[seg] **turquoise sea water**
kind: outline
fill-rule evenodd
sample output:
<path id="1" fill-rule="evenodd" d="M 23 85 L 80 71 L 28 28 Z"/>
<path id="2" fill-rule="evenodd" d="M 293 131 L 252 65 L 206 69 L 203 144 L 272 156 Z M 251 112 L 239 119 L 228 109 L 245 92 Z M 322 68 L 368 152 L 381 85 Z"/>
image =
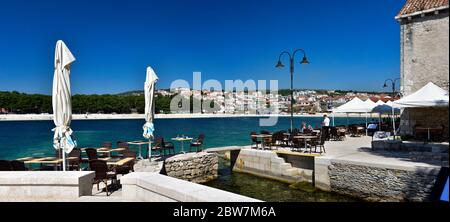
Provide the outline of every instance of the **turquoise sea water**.
<path id="1" fill-rule="evenodd" d="M 234 118 L 160 119 L 155 120 L 155 135 L 162 136 L 167 140 L 178 135 L 182 135 L 194 137 L 201 133 L 206 134 L 205 144 L 205 148 L 238 145 L 248 145 L 250 142 L 249 132 L 254 131 L 267 130 L 272 132 L 279 130 L 287 130 L 290 125 L 289 117 L 279 117 L 277 125 L 269 127 L 259 127 L 259 118 L 255 117 L 236 117 Z M 51 131 L 54 126 L 53 121 L 0 121 L 0 159 L 13 159 L 26 156 L 39 156 L 54 155 L 54 150 L 52 144 L 53 131 Z M 142 126 L 145 120 L 74 120 L 71 125 L 77 140 L 79 147 L 99 147 L 103 141 L 111 141 L 115 144 L 116 141 L 122 141 L 143 140 L 142 133 Z M 297 128 L 302 121 L 315 127 L 321 126 L 322 117 L 296 117 L 295 122 Z M 349 118 L 349 123 L 364 123 L 366 118 Z M 343 125 L 347 124 L 347 118 L 335 118 L 336 125 Z M 179 143 L 175 142 L 176 150 L 180 149 Z M 185 143 L 185 149 L 188 148 L 188 143 Z M 143 156 L 147 153 L 143 149 Z"/>

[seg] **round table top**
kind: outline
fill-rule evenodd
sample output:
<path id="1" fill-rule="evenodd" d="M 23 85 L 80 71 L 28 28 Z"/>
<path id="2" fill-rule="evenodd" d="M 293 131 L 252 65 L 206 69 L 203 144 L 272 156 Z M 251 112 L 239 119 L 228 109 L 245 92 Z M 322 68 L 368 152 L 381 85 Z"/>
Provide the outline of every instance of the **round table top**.
<path id="1" fill-rule="evenodd" d="M 270 137 L 273 135 L 269 134 L 256 134 L 255 135 L 251 135 L 252 137 L 263 138 Z"/>
<path id="2" fill-rule="evenodd" d="M 143 145 L 151 143 L 148 141 L 131 141 L 126 143 L 129 143 L 127 144 L 136 145 Z"/>
<path id="3" fill-rule="evenodd" d="M 178 137 L 174 138 L 170 138 L 173 140 L 178 141 L 182 141 L 191 140 L 194 138 L 186 137 Z"/>
<path id="4" fill-rule="evenodd" d="M 296 135 L 298 136 L 294 136 L 293 138 L 298 139 L 311 139 L 318 138 L 318 136 L 306 135 Z"/>

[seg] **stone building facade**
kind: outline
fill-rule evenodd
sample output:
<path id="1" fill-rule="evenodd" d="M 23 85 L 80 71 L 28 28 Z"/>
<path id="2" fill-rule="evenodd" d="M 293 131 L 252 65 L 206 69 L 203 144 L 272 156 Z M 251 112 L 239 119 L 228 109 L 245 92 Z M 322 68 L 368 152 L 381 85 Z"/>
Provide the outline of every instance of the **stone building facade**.
<path id="1" fill-rule="evenodd" d="M 404 97 L 415 92 L 424 86 L 430 81 L 444 89 L 449 90 L 449 4 L 448 0 L 408 0 L 395 19 L 400 23 L 401 45 L 401 86 L 400 91 Z M 400 130 L 400 135 L 412 135 L 416 124 L 431 126 L 444 126 L 444 136 L 448 139 L 449 130 L 448 117 L 449 113 L 448 108 L 429 108 L 425 109 L 408 108 L 403 111 L 401 115 Z"/>

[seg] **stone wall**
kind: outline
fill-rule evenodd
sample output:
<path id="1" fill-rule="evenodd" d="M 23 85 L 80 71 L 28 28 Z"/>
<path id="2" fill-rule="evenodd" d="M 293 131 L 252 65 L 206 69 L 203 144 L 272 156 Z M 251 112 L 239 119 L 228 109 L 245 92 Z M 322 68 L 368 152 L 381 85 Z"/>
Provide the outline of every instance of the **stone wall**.
<path id="1" fill-rule="evenodd" d="M 211 153 L 202 152 L 198 153 L 194 153 L 180 154 L 169 158 L 165 160 L 164 167 L 165 174 L 172 177 L 189 181 L 197 183 L 204 183 L 217 178 L 218 176 L 218 158 L 217 154 Z"/>
<path id="2" fill-rule="evenodd" d="M 401 19 L 401 65 L 400 69 L 401 75 L 401 93 L 405 96 L 415 92 L 424 86 L 429 82 L 432 82 L 444 89 L 448 90 L 449 86 L 449 11 L 447 9 L 436 15 L 432 14 L 428 14 L 424 16 L 414 16 L 411 20 L 405 19 Z M 445 134 L 448 140 L 449 131 L 448 118 L 448 107 L 444 109 L 407 109 L 401 114 L 400 135 L 412 135 L 414 124 L 432 125 L 430 126 L 445 124 Z"/>
<path id="3" fill-rule="evenodd" d="M 278 156 L 275 152 L 271 151 L 267 151 L 251 149 L 242 149 L 240 152 L 235 164 L 233 168 L 234 171 L 247 173 L 268 178 L 284 181 L 289 183 L 293 183 L 301 181 L 305 181 L 312 182 L 312 178 L 313 170 L 296 168 L 291 165 L 290 163 L 286 163 L 284 159 Z"/>
<path id="4" fill-rule="evenodd" d="M 400 130 L 400 135 L 414 135 L 414 128 L 416 124 L 423 125 L 421 126 L 439 127 L 443 126 L 443 138 L 448 141 L 449 137 L 449 111 L 448 106 L 444 108 L 408 108 L 404 109 L 401 115 Z"/>
<path id="5" fill-rule="evenodd" d="M 92 181 L 95 175 L 94 171 L 11 171 L 0 171 L 0 201 L 72 201 L 76 201 L 79 197 L 92 195 Z"/>
<path id="6" fill-rule="evenodd" d="M 338 193 L 350 195 L 370 201 L 429 201 L 430 195 L 439 171 L 437 168 L 428 169 L 406 170 L 387 168 L 374 167 L 348 163 L 336 162 L 332 161 L 328 168 L 330 190 Z"/>
<path id="7" fill-rule="evenodd" d="M 129 201 L 160 202 L 260 202 L 259 200 L 221 190 L 194 183 L 159 174 L 160 173 L 142 172 L 134 172 L 126 175 L 121 178 L 122 192 L 122 201 Z"/>
<path id="8" fill-rule="evenodd" d="M 444 89 L 448 90 L 449 75 L 449 10 L 442 11 L 437 15 L 427 15 L 423 17 L 419 16 L 414 17 L 410 20 L 404 19 L 400 22 L 401 48 L 401 90 L 404 95 L 408 95 L 416 91 L 431 81 Z"/>

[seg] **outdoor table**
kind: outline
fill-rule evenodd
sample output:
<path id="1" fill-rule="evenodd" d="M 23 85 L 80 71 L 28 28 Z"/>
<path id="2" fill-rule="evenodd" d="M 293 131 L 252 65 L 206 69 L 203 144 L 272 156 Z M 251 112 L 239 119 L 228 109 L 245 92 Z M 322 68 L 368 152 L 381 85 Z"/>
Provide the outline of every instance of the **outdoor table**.
<path id="1" fill-rule="evenodd" d="M 414 129 L 418 130 L 422 130 L 425 131 L 426 129 L 427 133 L 427 139 L 430 140 L 431 138 L 430 131 L 439 131 L 443 129 L 439 127 L 417 127 Z"/>
<path id="2" fill-rule="evenodd" d="M 58 165 L 60 165 L 61 164 L 63 160 L 62 158 L 52 157 L 27 157 L 23 158 L 16 159 L 25 163 L 23 164 L 49 164 L 54 165 L 56 171 L 58 169 Z M 68 161 L 77 159 L 77 157 L 67 157 L 66 160 Z"/>
<path id="3" fill-rule="evenodd" d="M 116 159 L 111 159 L 107 161 L 106 160 L 107 165 L 112 166 L 121 166 L 126 164 L 132 161 L 134 161 L 134 158 L 132 157 L 126 157 L 128 158 Z"/>
<path id="4" fill-rule="evenodd" d="M 189 141 L 193 139 L 194 138 L 186 137 L 178 137 L 174 138 L 170 138 L 175 141 L 179 141 L 181 144 L 181 149 L 180 153 L 187 153 L 184 150 L 184 141 Z"/>
<path id="5" fill-rule="evenodd" d="M 363 135 L 364 129 L 364 127 L 359 126 L 357 127 L 356 128 L 356 133 L 359 137 L 362 133 Z"/>
<path id="6" fill-rule="evenodd" d="M 299 135 L 292 137 L 295 139 L 299 139 L 304 140 L 305 145 L 304 149 L 305 148 L 306 151 L 307 147 L 307 141 L 309 140 L 318 138 L 317 136 L 305 135 Z M 311 154 L 311 150 L 310 148 L 310 152 Z"/>
<path id="7" fill-rule="evenodd" d="M 272 137 L 272 135 L 270 134 L 256 134 L 254 135 L 250 135 L 253 137 L 261 139 L 262 147 L 261 149 L 264 149 L 265 147 L 265 140 L 263 139 Z"/>
<path id="8" fill-rule="evenodd" d="M 97 153 L 103 153 L 107 154 L 108 157 L 111 157 L 111 153 L 114 152 L 120 152 L 126 150 L 126 148 L 113 148 L 115 149 L 104 147 L 100 147 L 102 148 L 96 148 Z M 88 148 L 81 148 L 81 151 L 84 152 Z"/>
<path id="9" fill-rule="evenodd" d="M 134 145 L 138 145 L 139 147 L 139 153 L 137 159 L 142 159 L 140 160 L 144 159 L 141 154 L 141 146 L 146 144 L 148 145 L 151 143 L 148 141 L 131 141 L 126 143 L 129 143 L 127 144 Z"/>

